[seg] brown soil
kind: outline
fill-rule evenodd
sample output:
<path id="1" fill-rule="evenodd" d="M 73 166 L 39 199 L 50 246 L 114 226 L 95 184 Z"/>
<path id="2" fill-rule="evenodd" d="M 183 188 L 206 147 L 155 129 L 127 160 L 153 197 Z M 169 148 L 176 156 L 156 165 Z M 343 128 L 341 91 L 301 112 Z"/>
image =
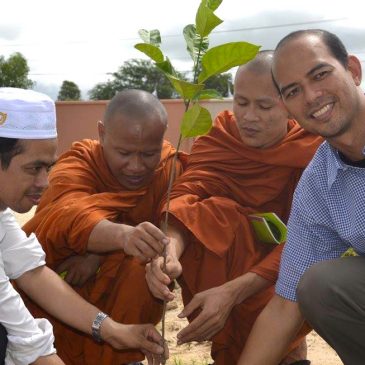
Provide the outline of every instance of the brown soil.
<path id="1" fill-rule="evenodd" d="M 183 307 L 180 295 L 177 295 L 177 299 L 176 299 L 168 305 L 168 308 L 166 320 L 166 326 L 167 338 L 170 350 L 170 358 L 168 362 L 169 365 L 205 365 L 213 363 L 209 355 L 210 347 L 209 342 L 201 343 L 192 343 L 188 345 L 176 346 L 176 335 L 178 331 L 188 324 L 185 319 L 180 319 L 176 316 L 179 314 Z M 342 365 L 342 362 L 333 349 L 329 347 L 325 341 L 316 333 L 313 331 L 307 336 L 308 357 L 312 365 Z"/>
<path id="2" fill-rule="evenodd" d="M 173 302 L 169 303 L 166 318 L 166 327 L 167 339 L 170 351 L 170 358 L 167 363 L 169 365 L 207 365 L 212 363 L 209 353 L 210 351 L 210 342 L 198 343 L 194 343 L 178 346 L 176 344 L 176 335 L 187 323 L 185 319 L 180 319 L 176 316 L 181 312 L 183 306 L 182 303 L 180 293 L 177 293 L 177 297 Z M 342 365 L 341 361 L 333 349 L 328 346 L 313 330 L 307 337 L 308 351 L 308 359 L 311 360 L 312 365 Z M 20 224 L 24 224 L 34 213 L 34 209 L 27 214 L 15 214 Z"/>

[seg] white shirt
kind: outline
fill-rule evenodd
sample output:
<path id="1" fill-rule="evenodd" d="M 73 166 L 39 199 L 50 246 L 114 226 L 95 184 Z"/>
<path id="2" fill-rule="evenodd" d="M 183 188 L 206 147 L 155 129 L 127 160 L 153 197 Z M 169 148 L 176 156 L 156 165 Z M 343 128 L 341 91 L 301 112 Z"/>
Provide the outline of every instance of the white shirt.
<path id="1" fill-rule="evenodd" d="M 34 233 L 28 237 L 21 229 L 10 210 L 6 209 L 5 211 L 0 211 L 0 323 L 6 328 L 8 336 L 8 342 L 5 363 L 7 365 L 27 365 L 36 360 L 38 357 L 56 353 L 53 345 L 54 339 L 52 325 L 45 319 L 36 319 L 31 315 L 17 291 L 15 290 L 9 280 L 18 278 L 27 271 L 34 269 L 45 264 L 45 254 Z"/>

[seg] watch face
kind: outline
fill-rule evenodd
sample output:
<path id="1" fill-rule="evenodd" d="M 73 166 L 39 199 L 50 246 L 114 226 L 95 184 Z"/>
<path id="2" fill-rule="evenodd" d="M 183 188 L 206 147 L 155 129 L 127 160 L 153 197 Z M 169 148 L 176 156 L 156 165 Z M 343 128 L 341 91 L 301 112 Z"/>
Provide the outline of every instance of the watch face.
<path id="1" fill-rule="evenodd" d="M 92 324 L 92 336 L 96 342 L 102 342 L 102 338 L 100 332 L 101 325 L 104 319 L 108 317 L 108 315 L 102 312 L 99 312 L 96 317 Z"/>

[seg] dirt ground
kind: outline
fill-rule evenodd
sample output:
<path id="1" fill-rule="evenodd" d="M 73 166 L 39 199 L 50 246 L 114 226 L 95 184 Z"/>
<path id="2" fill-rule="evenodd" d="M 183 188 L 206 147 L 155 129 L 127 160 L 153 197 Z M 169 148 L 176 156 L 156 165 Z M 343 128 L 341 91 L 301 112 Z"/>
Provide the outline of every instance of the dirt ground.
<path id="1" fill-rule="evenodd" d="M 178 295 L 176 299 L 168 305 L 168 308 L 166 320 L 166 326 L 167 338 L 170 350 L 170 358 L 167 363 L 170 365 L 207 365 L 213 362 L 210 357 L 210 345 L 208 342 L 199 344 L 197 343 L 192 343 L 188 345 L 176 346 L 176 335 L 178 331 L 188 324 L 185 319 L 180 319 L 176 316 L 179 314 L 183 307 L 180 295 Z M 332 348 L 329 347 L 319 335 L 312 331 L 307 337 L 308 357 L 312 365 L 342 365 L 342 362 Z"/>
<path id="2" fill-rule="evenodd" d="M 170 358 L 167 363 L 169 365 L 207 365 L 213 362 L 210 357 L 210 342 L 200 343 L 194 343 L 178 346 L 176 344 L 176 335 L 187 323 L 185 319 L 180 319 L 176 316 L 181 312 L 183 306 L 179 292 L 177 297 L 173 302 L 169 303 L 166 318 L 166 335 L 170 351 Z M 313 331 L 307 336 L 308 354 L 308 358 L 311 362 L 312 365 L 341 365 L 342 363 L 336 353 Z M 34 214 L 34 209 L 28 213 L 24 214 L 15 214 L 20 224 L 23 224 Z"/>

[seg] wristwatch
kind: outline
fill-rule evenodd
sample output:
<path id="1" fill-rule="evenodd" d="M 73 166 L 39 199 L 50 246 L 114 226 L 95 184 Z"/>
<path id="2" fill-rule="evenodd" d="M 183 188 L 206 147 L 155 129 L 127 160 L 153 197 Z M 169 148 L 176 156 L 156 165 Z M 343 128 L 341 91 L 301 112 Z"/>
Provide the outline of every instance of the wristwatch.
<path id="1" fill-rule="evenodd" d="M 108 315 L 100 311 L 96 316 L 92 324 L 92 336 L 95 341 L 100 343 L 101 342 L 103 341 L 101 335 L 101 325 L 104 320 L 108 317 Z"/>

